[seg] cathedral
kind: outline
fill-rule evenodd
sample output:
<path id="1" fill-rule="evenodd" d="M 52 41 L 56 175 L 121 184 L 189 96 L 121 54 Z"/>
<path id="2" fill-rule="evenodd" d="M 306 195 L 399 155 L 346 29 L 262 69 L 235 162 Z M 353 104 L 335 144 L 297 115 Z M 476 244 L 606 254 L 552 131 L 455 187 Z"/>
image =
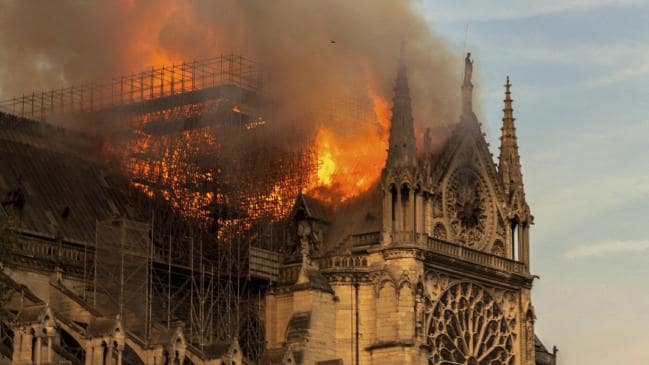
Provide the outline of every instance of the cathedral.
<path id="1" fill-rule="evenodd" d="M 280 284 L 272 289 L 266 299 L 266 327 L 269 352 L 286 364 L 463 364 L 467 365 L 524 364 L 555 364 L 555 354 L 550 354 L 534 335 L 535 314 L 531 299 L 533 276 L 530 272 L 529 233 L 533 218 L 525 197 L 513 112 L 509 77 L 506 83 L 500 153 L 497 166 L 493 161 L 478 120 L 472 109 L 472 61 L 469 53 L 465 60 L 461 116 L 442 153 L 432 154 L 428 140 L 422 157 L 417 155 L 410 96 L 405 65 L 399 67 L 394 93 L 388 155 L 378 192 L 334 218 L 315 201 L 306 196 L 299 196 L 294 213 L 299 243 L 295 263 L 283 265 Z"/>
<path id="2" fill-rule="evenodd" d="M 148 364 L 387 365 L 391 364 L 470 365 L 556 365 L 556 349 L 549 351 L 534 333 L 535 313 L 531 298 L 534 276 L 530 271 L 530 226 L 535 222 L 526 201 L 512 104 L 510 79 L 506 81 L 499 156 L 496 164 L 472 107 L 472 61 L 469 54 L 465 57 L 461 113 L 441 151 L 432 151 L 429 130 L 424 135 L 423 151 L 417 151 L 406 64 L 399 63 L 394 90 L 388 153 L 378 186 L 336 210 L 306 193 L 298 194 L 290 214 L 291 234 L 279 252 L 256 250 L 267 256 L 269 280 L 259 292 L 260 328 L 264 350 L 254 361 L 244 355 L 243 332 L 227 341 L 201 342 L 187 322 L 205 313 L 197 310 L 184 323 L 173 316 L 171 295 L 168 307 L 151 305 L 139 312 L 138 305 L 148 303 L 144 293 L 152 295 L 153 265 L 166 269 L 156 246 L 141 264 L 121 258 L 122 276 L 125 264 L 133 270 L 121 279 L 122 287 L 110 288 L 121 298 L 112 305 L 120 310 L 104 312 L 97 297 L 87 296 L 87 256 L 97 243 L 103 218 L 130 214 L 127 199 L 118 195 L 123 183 L 108 177 L 93 164 L 80 161 L 60 149 L 55 152 L 43 146 L 67 131 L 42 129 L 7 115 L 1 115 L 0 150 L 7 157 L 0 158 L 1 217 L 15 217 L 22 222 L 16 234 L 1 226 L 14 259 L 3 265 L 1 274 L 0 364 L 73 364 L 96 365 Z M 107 227 L 125 232 L 138 243 L 153 239 L 146 225 L 114 219 Z M 141 331 L 131 324 L 156 321 L 151 309 L 168 312 L 165 325 L 153 323 Z M 143 287 L 124 286 L 125 282 L 135 277 L 142 266 Z M 194 271 L 193 258 L 191 268 L 168 265 L 170 287 L 173 283 L 172 272 Z M 76 198 L 76 205 L 57 202 L 58 195 Z M 99 286 L 100 270 L 95 266 L 94 286 Z M 209 295 L 190 302 L 210 303 Z M 134 246 L 122 245 L 115 250 L 132 250 Z M 123 297 L 134 295 L 130 305 Z M 177 297 L 178 304 L 190 299 Z"/>

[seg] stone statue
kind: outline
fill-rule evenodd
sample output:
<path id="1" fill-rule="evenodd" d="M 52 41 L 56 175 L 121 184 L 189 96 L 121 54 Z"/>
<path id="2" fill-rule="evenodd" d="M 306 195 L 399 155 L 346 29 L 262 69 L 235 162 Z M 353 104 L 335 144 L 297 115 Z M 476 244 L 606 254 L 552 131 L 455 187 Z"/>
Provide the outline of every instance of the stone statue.
<path id="1" fill-rule="evenodd" d="M 465 82 L 469 82 L 472 80 L 472 76 L 473 62 L 470 58 L 472 53 L 468 52 L 465 58 Z"/>

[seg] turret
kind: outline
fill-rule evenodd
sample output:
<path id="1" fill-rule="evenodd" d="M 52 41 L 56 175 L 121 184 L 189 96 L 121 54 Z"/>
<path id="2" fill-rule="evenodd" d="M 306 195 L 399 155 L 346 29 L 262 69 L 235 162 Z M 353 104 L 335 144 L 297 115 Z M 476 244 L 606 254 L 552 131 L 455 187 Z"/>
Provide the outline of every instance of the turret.
<path id="1" fill-rule="evenodd" d="M 421 196 L 417 190 L 415 179 L 418 167 L 414 131 L 414 124 L 406 68 L 402 58 L 399 65 L 394 91 L 389 141 L 388 158 L 382 175 L 383 191 L 383 242 L 388 243 L 411 241 L 415 239 L 416 228 L 422 224 L 416 221 L 417 214 L 421 209 Z"/>

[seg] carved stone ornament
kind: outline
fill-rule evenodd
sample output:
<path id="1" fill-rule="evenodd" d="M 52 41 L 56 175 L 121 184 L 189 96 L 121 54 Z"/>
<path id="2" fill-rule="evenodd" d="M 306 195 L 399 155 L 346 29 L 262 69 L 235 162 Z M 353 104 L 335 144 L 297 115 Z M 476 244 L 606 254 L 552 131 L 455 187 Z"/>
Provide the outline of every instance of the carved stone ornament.
<path id="1" fill-rule="evenodd" d="M 448 276 L 431 271 L 426 274 L 426 278 L 425 283 L 427 292 L 431 299 L 431 300 L 436 301 L 443 292 L 448 288 L 450 279 Z"/>
<path id="2" fill-rule="evenodd" d="M 458 241 L 472 248 L 480 249 L 484 248 L 493 229 L 492 219 L 495 207 L 486 185 L 477 172 L 470 168 L 463 167 L 456 170 L 449 179 L 445 195 L 445 202 L 450 228 Z"/>
<path id="3" fill-rule="evenodd" d="M 436 304 L 431 317 L 428 332 L 428 342 L 431 347 L 431 356 L 428 364 L 435 365 L 459 364 L 464 365 L 510 365 L 515 363 L 514 350 L 514 335 L 511 329 L 512 322 L 508 320 L 500 307 L 491 295 L 484 288 L 472 283 L 462 282 L 450 287 L 444 292 Z"/>
<path id="4" fill-rule="evenodd" d="M 300 251 L 304 261 L 310 262 L 310 253 L 311 249 L 310 238 L 312 231 L 311 226 L 309 222 L 305 220 L 298 222 L 297 227 L 297 233 L 300 243 Z"/>
<path id="5" fill-rule="evenodd" d="M 319 244 L 321 240 L 321 233 L 317 226 L 314 222 L 307 220 L 301 220 L 297 222 L 297 237 L 299 241 L 301 260 L 301 264 L 300 271 L 298 275 L 297 283 L 304 283 L 308 281 L 307 270 L 316 268 L 315 264 L 312 260 L 313 255 L 317 253 L 319 248 Z"/>
<path id="6" fill-rule="evenodd" d="M 433 231 L 433 237 L 437 239 L 443 240 L 447 240 L 448 239 L 446 229 L 442 223 L 437 223 L 434 228 Z"/>
<path id="7" fill-rule="evenodd" d="M 506 231 L 505 224 L 504 220 L 500 214 L 498 214 L 498 220 L 497 233 L 503 238 L 507 237 L 506 236 Z"/>
<path id="8" fill-rule="evenodd" d="M 496 240 L 493 244 L 491 249 L 491 253 L 498 256 L 502 256 L 502 257 L 506 256 L 506 249 L 504 243 L 500 240 Z"/>
<path id="9" fill-rule="evenodd" d="M 320 244 L 322 240 L 322 232 L 319 226 L 315 222 L 307 220 L 302 220 L 297 222 L 297 236 L 300 243 L 300 251 L 303 256 L 306 255 L 310 259 L 313 255 L 318 253 Z"/>
<path id="10" fill-rule="evenodd" d="M 509 320 L 515 320 L 518 312 L 517 307 L 517 302 L 516 297 L 514 293 L 508 291 L 504 293 L 502 302 L 501 307 L 505 316 Z"/>
<path id="11" fill-rule="evenodd" d="M 435 194 L 434 194 L 432 199 L 433 203 L 433 217 L 438 218 L 443 216 L 443 210 L 441 197 L 439 193 Z"/>

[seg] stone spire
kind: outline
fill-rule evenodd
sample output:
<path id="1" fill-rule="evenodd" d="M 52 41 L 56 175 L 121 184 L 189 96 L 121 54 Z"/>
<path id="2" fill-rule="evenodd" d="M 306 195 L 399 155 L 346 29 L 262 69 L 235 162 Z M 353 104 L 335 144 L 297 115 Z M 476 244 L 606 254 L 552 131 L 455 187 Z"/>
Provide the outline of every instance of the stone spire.
<path id="1" fill-rule="evenodd" d="M 394 93 L 390 131 L 387 167 L 416 166 L 416 146 L 414 134 L 414 124 L 411 107 L 411 102 L 405 64 L 402 56 L 400 61 Z"/>
<path id="2" fill-rule="evenodd" d="M 462 92 L 462 114 L 465 115 L 472 112 L 472 96 L 473 86 L 472 82 L 473 62 L 471 59 L 471 53 L 467 53 L 465 59 L 465 63 L 464 80 L 461 88 Z"/>
<path id="3" fill-rule="evenodd" d="M 503 125 L 501 129 L 501 141 L 499 161 L 499 172 L 507 192 L 512 192 L 517 187 L 522 187 L 523 184 L 520 160 L 518 149 L 515 124 L 515 120 L 513 113 L 511 94 L 510 90 L 511 86 L 509 75 L 506 80 L 505 90 Z"/>

